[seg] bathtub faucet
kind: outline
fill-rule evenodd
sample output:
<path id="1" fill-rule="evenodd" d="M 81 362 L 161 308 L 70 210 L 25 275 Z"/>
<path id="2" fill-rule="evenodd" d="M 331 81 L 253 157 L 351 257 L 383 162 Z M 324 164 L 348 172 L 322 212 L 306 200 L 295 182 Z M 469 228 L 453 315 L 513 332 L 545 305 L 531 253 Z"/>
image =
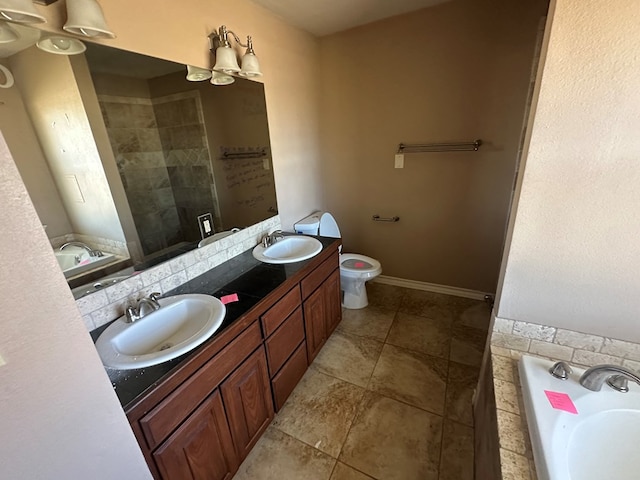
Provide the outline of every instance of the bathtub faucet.
<path id="1" fill-rule="evenodd" d="M 87 245 L 81 242 L 71 241 L 73 242 L 68 242 L 62 245 L 59 250 L 63 251 L 66 247 L 73 246 L 79 247 L 84 249 L 88 252 L 91 257 L 102 257 L 103 253 L 99 250 L 94 250 L 92 249 Z"/>
<path id="2" fill-rule="evenodd" d="M 640 376 L 636 373 L 629 369 L 621 366 L 604 364 L 592 367 L 585 371 L 580 378 L 580 384 L 587 389 L 594 391 L 600 391 L 602 386 L 605 381 L 613 388 L 620 391 L 625 391 L 626 383 L 622 380 L 627 379 L 640 385 Z"/>

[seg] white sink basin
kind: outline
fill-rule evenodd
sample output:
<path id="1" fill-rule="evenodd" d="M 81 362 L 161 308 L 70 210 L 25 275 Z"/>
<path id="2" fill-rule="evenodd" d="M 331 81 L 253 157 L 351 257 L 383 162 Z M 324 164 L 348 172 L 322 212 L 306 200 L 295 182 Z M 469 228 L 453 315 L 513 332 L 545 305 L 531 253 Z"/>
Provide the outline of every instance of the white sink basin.
<path id="1" fill-rule="evenodd" d="M 276 264 L 283 264 L 297 262 L 311 258 L 318 254 L 322 249 L 322 243 L 318 240 L 312 237 L 306 236 L 286 236 L 267 248 L 261 245 L 256 246 L 253 250 L 253 257 L 265 263 Z"/>
<path id="2" fill-rule="evenodd" d="M 115 369 L 136 369 L 158 364 L 170 360 L 190 351 L 208 339 L 221 325 L 227 309 L 217 298 L 208 295 L 190 294 L 159 299 L 161 308 L 132 323 L 126 323 L 124 316 L 116 320 L 101 334 L 96 343 L 96 347 L 104 365 Z"/>

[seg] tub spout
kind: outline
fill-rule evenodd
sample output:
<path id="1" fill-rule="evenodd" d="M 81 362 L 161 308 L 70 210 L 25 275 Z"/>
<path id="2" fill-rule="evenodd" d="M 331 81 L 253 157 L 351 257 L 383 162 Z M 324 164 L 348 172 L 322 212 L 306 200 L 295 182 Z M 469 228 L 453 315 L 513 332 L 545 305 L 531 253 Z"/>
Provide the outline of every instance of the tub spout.
<path id="1" fill-rule="evenodd" d="M 640 376 L 636 373 L 629 369 L 621 366 L 613 365 L 599 365 L 590 368 L 584 372 L 580 379 L 580 384 L 587 389 L 594 391 L 600 391 L 603 384 L 607 379 L 613 376 L 621 377 L 635 382 L 640 385 Z"/>

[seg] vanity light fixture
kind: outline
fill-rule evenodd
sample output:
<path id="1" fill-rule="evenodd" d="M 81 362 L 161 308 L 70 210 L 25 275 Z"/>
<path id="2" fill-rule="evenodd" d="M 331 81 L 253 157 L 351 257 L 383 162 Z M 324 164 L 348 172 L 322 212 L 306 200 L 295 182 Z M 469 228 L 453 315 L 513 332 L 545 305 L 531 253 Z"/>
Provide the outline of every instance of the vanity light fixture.
<path id="1" fill-rule="evenodd" d="M 115 34 L 109 29 L 100 6 L 96 0 L 66 0 L 67 16 L 67 20 L 63 28 L 66 31 L 73 34 L 94 38 L 115 38 Z"/>
<path id="2" fill-rule="evenodd" d="M 237 35 L 232 31 L 227 29 L 226 25 L 222 25 L 217 31 L 215 30 L 209 35 L 211 52 L 215 51 L 216 62 L 212 70 L 230 74 L 238 74 L 242 76 L 249 77 L 262 76 L 258 60 L 253 49 L 252 37 L 247 35 L 247 43 L 243 44 Z M 242 58 L 242 69 L 238 64 L 235 51 L 231 46 L 228 37 L 230 33 L 237 43 L 241 46 L 247 49 Z"/>
<path id="3" fill-rule="evenodd" d="M 61 55 L 73 55 L 83 53 L 86 49 L 85 44 L 79 40 L 73 38 L 55 35 L 41 38 L 36 44 L 36 47 L 46 52 Z"/>
<path id="4" fill-rule="evenodd" d="M 0 21 L 0 44 L 9 43 L 16 41 L 19 37 L 16 31 L 7 23 L 3 21 Z"/>
<path id="5" fill-rule="evenodd" d="M 0 19 L 12 22 L 24 24 L 31 24 L 46 23 L 46 18 L 37 11 L 31 0 L 0 0 Z"/>
<path id="6" fill-rule="evenodd" d="M 186 79 L 189 81 L 202 81 L 210 79 L 212 77 L 212 73 L 210 70 L 190 65 L 187 65 L 187 74 Z"/>

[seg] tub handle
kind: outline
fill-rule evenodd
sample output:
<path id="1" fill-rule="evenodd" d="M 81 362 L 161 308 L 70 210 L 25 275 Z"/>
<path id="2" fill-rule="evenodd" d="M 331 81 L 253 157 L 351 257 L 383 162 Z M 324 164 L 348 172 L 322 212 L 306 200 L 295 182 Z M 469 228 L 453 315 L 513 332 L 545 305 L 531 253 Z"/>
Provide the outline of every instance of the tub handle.
<path id="1" fill-rule="evenodd" d="M 560 361 L 554 364 L 549 370 L 549 373 L 556 378 L 563 380 L 567 380 L 569 374 L 573 372 L 571 368 L 566 362 Z"/>

